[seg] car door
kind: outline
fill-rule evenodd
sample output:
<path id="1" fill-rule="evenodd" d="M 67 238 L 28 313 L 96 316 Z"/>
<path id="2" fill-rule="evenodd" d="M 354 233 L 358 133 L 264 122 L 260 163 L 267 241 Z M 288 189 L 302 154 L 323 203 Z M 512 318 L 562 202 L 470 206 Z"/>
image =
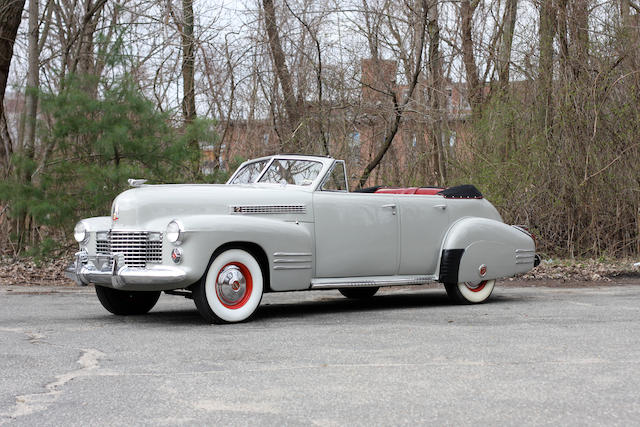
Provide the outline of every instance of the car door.
<path id="1" fill-rule="evenodd" d="M 447 209 L 447 202 L 444 197 L 436 195 L 421 195 L 417 194 L 407 195 L 397 195 L 398 213 L 400 224 L 400 239 L 401 245 L 399 251 L 400 264 L 398 274 L 405 275 L 415 274 L 428 275 L 435 274 L 444 236 L 449 226 L 449 217 Z"/>
<path id="2" fill-rule="evenodd" d="M 399 225 L 395 195 L 363 193 L 349 193 L 345 191 L 328 191 L 318 190 L 313 193 L 313 203 L 315 223 L 316 271 L 315 276 L 319 278 L 371 276 L 383 276 L 396 274 L 398 266 Z"/>

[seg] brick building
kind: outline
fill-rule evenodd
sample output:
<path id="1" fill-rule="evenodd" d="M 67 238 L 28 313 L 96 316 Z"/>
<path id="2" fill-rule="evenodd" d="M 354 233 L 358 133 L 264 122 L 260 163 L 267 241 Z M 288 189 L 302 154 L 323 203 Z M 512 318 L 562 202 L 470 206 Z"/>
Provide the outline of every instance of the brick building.
<path id="1" fill-rule="evenodd" d="M 445 86 L 444 107 L 437 115 L 429 108 L 427 84 L 421 80 L 416 87 L 409 105 L 391 145 L 379 167 L 375 169 L 366 184 L 373 185 L 383 184 L 392 185 L 429 185 L 428 179 L 434 168 L 433 154 L 435 146 L 431 137 L 433 120 L 442 119 L 442 137 L 448 156 L 456 156 L 466 136 L 465 122 L 470 113 L 470 108 L 463 95 L 465 85 L 448 82 Z M 366 165 L 377 153 L 394 118 L 393 92 L 400 101 L 408 96 L 408 87 L 396 84 L 397 62 L 388 60 L 362 59 L 361 64 L 361 93 L 359 104 L 351 106 L 349 114 L 345 114 L 344 109 L 324 106 L 322 111 L 314 111 L 314 105 L 309 106 L 305 116 L 312 118 L 324 114 L 329 116 L 326 132 L 328 136 L 330 151 L 333 156 L 347 160 L 352 182 L 355 182 Z M 205 172 L 214 169 L 218 157 L 222 168 L 227 169 L 234 158 L 250 158 L 277 153 L 279 145 L 278 137 L 274 130 L 272 120 L 237 120 L 221 124 L 218 130 L 222 137 L 219 145 L 203 147 Z M 310 153 L 321 154 L 320 146 Z M 410 182 L 413 178 L 421 182 Z"/>

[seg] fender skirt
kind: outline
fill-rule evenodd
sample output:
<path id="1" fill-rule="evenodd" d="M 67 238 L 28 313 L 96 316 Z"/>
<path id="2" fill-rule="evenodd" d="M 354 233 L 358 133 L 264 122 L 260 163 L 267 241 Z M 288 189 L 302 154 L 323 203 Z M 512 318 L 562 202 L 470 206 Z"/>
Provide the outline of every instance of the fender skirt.
<path id="1" fill-rule="evenodd" d="M 438 281 L 442 283 L 458 283 L 459 268 L 461 259 L 465 249 L 444 249 L 442 252 Z"/>

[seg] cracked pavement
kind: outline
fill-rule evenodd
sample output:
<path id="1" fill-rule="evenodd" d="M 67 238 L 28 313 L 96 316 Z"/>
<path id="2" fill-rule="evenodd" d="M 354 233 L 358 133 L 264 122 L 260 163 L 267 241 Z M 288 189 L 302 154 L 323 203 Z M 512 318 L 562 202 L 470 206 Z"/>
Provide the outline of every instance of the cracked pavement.
<path id="1" fill-rule="evenodd" d="M 382 425 L 435 424 L 460 425 L 494 424 L 631 425 L 640 418 L 640 282 L 591 288 L 527 288 L 498 286 L 488 304 L 473 306 L 450 306 L 443 289 L 437 286 L 386 289 L 367 302 L 345 300 L 336 290 L 265 295 L 255 320 L 241 325 L 204 325 L 190 300 L 165 294 L 149 315 L 121 317 L 110 315 L 99 304 L 92 288 L 0 287 L 0 425 L 174 425 L 178 424 L 269 425 Z"/>

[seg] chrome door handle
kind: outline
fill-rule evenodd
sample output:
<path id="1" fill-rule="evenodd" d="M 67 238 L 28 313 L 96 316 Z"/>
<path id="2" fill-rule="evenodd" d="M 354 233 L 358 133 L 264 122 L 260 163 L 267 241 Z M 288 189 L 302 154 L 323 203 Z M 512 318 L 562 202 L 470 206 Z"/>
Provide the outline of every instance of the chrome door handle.
<path id="1" fill-rule="evenodd" d="M 445 210 L 447 207 L 447 205 L 445 204 L 441 204 L 437 205 L 432 206 L 437 209 Z"/>
<path id="2" fill-rule="evenodd" d="M 396 215 L 396 208 L 397 208 L 396 204 L 386 204 L 381 206 L 383 207 L 381 208 L 391 208 L 392 210 L 392 214 L 395 215 Z"/>

